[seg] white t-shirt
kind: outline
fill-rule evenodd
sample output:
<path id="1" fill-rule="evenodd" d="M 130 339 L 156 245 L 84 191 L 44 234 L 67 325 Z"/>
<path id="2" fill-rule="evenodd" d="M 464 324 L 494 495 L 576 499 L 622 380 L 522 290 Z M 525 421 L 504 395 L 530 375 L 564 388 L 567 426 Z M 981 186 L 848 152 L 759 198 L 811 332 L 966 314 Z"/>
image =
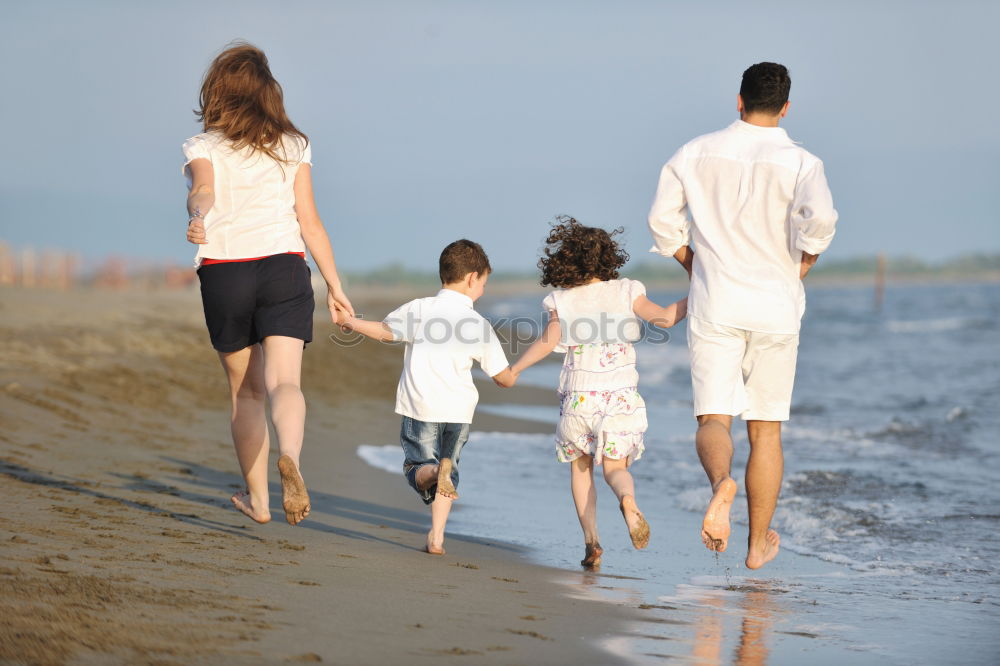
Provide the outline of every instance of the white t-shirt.
<path id="1" fill-rule="evenodd" d="M 188 177 L 188 189 L 191 185 L 190 161 L 199 158 L 209 159 L 213 166 L 215 201 L 204 220 L 207 244 L 199 245 L 194 266 L 200 265 L 202 259 L 246 259 L 290 252 L 305 252 L 305 247 L 295 211 L 294 182 L 299 166 L 303 163 L 311 163 L 311 144 L 306 144 L 298 137 L 288 136 L 283 143 L 284 151 L 291 163 L 282 164 L 263 154 L 245 148 L 236 152 L 220 132 L 213 131 L 193 136 L 182 145 L 185 161 L 181 171 Z"/>
<path id="2" fill-rule="evenodd" d="M 473 362 L 478 362 L 487 375 L 494 376 L 502 372 L 508 364 L 498 337 L 489 322 L 473 309 L 473 300 L 467 296 L 451 289 L 441 289 L 436 296 L 413 300 L 391 312 L 384 320 L 396 339 L 406 343 L 403 369 L 397 390 L 396 413 L 426 422 L 437 423 L 471 423 L 478 400 L 478 392 L 473 382 L 471 371 Z"/>
<path id="3" fill-rule="evenodd" d="M 761 127 L 737 120 L 729 128 L 694 139 L 679 149 L 661 170 L 657 193 L 647 220 L 656 244 L 652 251 L 668 257 L 690 242 L 695 248 L 688 315 L 716 324 L 763 333 L 797 334 L 805 307 L 805 294 L 799 274 L 802 251 L 814 255 L 825 251 L 833 238 L 837 218 L 821 160 L 795 144 L 780 127 Z"/>
<path id="4" fill-rule="evenodd" d="M 543 300 L 543 307 L 548 311 L 555 311 L 560 319 L 561 339 L 554 351 L 565 353 L 568 347 L 585 344 L 618 343 L 630 343 L 640 340 L 642 331 L 640 322 L 633 312 L 633 305 L 636 299 L 647 292 L 643 282 L 624 278 L 591 283 L 567 289 L 559 289 L 552 292 Z"/>

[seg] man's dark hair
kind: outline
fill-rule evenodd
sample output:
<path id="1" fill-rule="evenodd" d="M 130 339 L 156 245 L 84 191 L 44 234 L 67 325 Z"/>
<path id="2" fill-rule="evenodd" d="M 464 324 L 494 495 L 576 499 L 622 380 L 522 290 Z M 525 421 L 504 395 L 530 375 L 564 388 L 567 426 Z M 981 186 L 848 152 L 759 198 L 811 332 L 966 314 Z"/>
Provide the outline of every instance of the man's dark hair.
<path id="1" fill-rule="evenodd" d="M 466 239 L 462 239 L 453 242 L 444 248 L 439 258 L 439 274 L 442 284 L 453 284 L 461 281 L 470 273 L 477 273 L 481 276 L 492 271 L 488 258 L 483 248 L 477 243 Z"/>
<path id="2" fill-rule="evenodd" d="M 791 83 L 789 73 L 786 67 L 780 64 L 768 62 L 761 62 L 753 65 L 744 71 L 740 91 L 744 106 L 744 113 L 760 112 L 777 115 L 788 100 Z"/>

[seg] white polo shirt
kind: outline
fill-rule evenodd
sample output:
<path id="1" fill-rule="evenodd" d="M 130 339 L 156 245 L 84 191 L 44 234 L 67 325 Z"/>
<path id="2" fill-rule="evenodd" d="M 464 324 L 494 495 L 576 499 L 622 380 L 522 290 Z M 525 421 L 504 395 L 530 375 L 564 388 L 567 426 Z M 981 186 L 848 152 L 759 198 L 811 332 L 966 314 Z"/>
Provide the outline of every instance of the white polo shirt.
<path id="1" fill-rule="evenodd" d="M 663 167 L 648 221 L 656 245 L 650 250 L 669 257 L 691 241 L 695 251 L 687 314 L 714 324 L 763 333 L 797 334 L 805 307 L 805 293 L 799 273 L 802 252 L 819 254 L 826 250 L 833 237 L 838 218 L 820 160 L 793 142 L 782 128 L 767 128 L 737 121 L 724 130 L 699 137 L 683 146 Z"/>
<path id="2" fill-rule="evenodd" d="M 406 343 L 403 369 L 397 390 L 396 413 L 426 422 L 449 423 L 471 423 L 478 400 L 478 392 L 474 385 L 471 372 L 475 360 L 491 378 L 503 371 L 508 364 L 498 337 L 489 322 L 473 309 L 473 300 L 467 296 L 451 289 L 441 289 L 436 296 L 413 300 L 390 313 L 384 320 L 396 339 Z"/>
<path id="3" fill-rule="evenodd" d="M 301 163 L 311 163 L 311 145 L 307 145 L 298 137 L 287 136 L 282 145 L 290 164 L 280 164 L 270 157 L 247 148 L 236 152 L 221 133 L 213 131 L 193 136 L 182 145 L 185 161 L 182 169 L 191 187 L 189 164 L 193 159 L 204 158 L 211 162 L 214 175 L 214 205 L 205 215 L 204 222 L 207 243 L 199 245 L 194 266 L 200 265 L 202 259 L 243 259 L 261 257 L 290 252 L 305 252 L 305 247 L 295 211 L 294 182 Z"/>

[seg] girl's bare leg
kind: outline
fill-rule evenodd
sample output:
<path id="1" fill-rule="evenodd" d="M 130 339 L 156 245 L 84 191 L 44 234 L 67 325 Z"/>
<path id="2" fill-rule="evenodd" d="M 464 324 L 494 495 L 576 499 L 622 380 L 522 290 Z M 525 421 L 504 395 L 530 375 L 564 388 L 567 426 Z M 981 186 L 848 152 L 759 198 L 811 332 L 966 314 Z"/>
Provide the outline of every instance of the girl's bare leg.
<path id="1" fill-rule="evenodd" d="M 277 435 L 280 455 L 278 463 L 283 492 L 283 505 L 287 521 L 293 525 L 298 524 L 309 514 L 310 506 L 308 494 L 300 472 L 300 455 L 303 443 L 305 419 L 305 401 L 300 387 L 303 340 L 284 336 L 268 336 L 263 342 L 264 380 L 271 407 L 271 419 Z"/>
<path id="2" fill-rule="evenodd" d="M 597 528 L 596 505 L 597 500 L 596 489 L 593 479 L 593 456 L 583 455 L 570 463 L 571 479 L 571 489 L 579 521 L 584 534 L 585 546 L 585 556 L 580 565 L 590 568 L 598 566 L 603 552 L 600 546 Z"/>
<path id="3" fill-rule="evenodd" d="M 632 541 L 635 548 L 640 549 L 645 548 L 649 543 L 650 532 L 648 524 L 635 502 L 634 480 L 627 468 L 627 459 L 615 460 L 606 458 L 603 460 L 604 476 L 605 480 L 619 499 L 620 507 Z"/>
<path id="4" fill-rule="evenodd" d="M 269 441 L 265 410 L 266 400 L 262 350 L 258 344 L 236 352 L 219 354 L 220 360 L 226 372 L 230 388 L 232 405 L 231 432 L 237 456 L 246 485 L 246 490 L 233 494 L 232 501 L 239 510 L 257 522 L 265 523 L 270 520 L 267 472 Z"/>

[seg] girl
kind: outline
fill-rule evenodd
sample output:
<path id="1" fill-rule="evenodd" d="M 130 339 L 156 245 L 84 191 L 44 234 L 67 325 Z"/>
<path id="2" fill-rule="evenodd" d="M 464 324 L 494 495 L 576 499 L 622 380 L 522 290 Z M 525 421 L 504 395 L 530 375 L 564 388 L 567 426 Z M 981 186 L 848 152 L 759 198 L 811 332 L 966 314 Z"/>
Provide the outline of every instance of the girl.
<path id="1" fill-rule="evenodd" d="M 314 298 L 304 252 L 307 247 L 328 286 L 327 302 L 332 314 L 337 308 L 354 312 L 339 279 L 329 239 L 314 205 L 311 178 L 311 144 L 286 116 L 280 84 L 272 76 L 265 53 L 250 44 L 236 43 L 214 59 L 202 83 L 198 116 L 204 131 L 184 143 L 184 172 L 189 179 L 187 240 L 200 246 L 196 258 L 207 327 L 228 378 L 232 403 L 231 433 L 247 490 L 235 493 L 231 501 L 240 511 L 261 524 L 270 521 L 267 473 L 269 445 L 264 396 L 270 401 L 271 417 L 279 442 L 279 468 L 286 520 L 294 526 L 310 513 L 309 497 L 299 470 L 306 408 L 299 384 L 303 348 L 312 338 Z"/>
<path id="2" fill-rule="evenodd" d="M 514 376 L 555 350 L 565 353 L 559 384 L 561 408 L 556 440 L 557 459 L 570 463 L 572 492 L 585 542 L 585 556 L 580 565 L 590 569 L 599 566 L 602 553 L 596 525 L 596 489 L 593 478 L 593 466 L 603 464 L 605 480 L 617 496 L 634 548 L 646 548 L 649 538 L 649 526 L 636 505 L 634 483 L 628 467 L 644 453 L 643 437 L 647 426 L 644 402 L 637 390 L 636 354 L 632 343 L 640 339 L 641 329 L 636 317 L 668 329 L 686 316 L 686 298 L 664 308 L 648 300 L 642 282 L 619 278 L 618 270 L 630 258 L 614 239 L 621 229 L 609 233 L 602 229 L 583 226 L 571 217 L 559 217 L 547 237 L 544 253 L 538 264 L 542 272 L 541 285 L 557 287 L 542 302 L 550 318 L 541 338 L 534 342 L 511 368 Z"/>

